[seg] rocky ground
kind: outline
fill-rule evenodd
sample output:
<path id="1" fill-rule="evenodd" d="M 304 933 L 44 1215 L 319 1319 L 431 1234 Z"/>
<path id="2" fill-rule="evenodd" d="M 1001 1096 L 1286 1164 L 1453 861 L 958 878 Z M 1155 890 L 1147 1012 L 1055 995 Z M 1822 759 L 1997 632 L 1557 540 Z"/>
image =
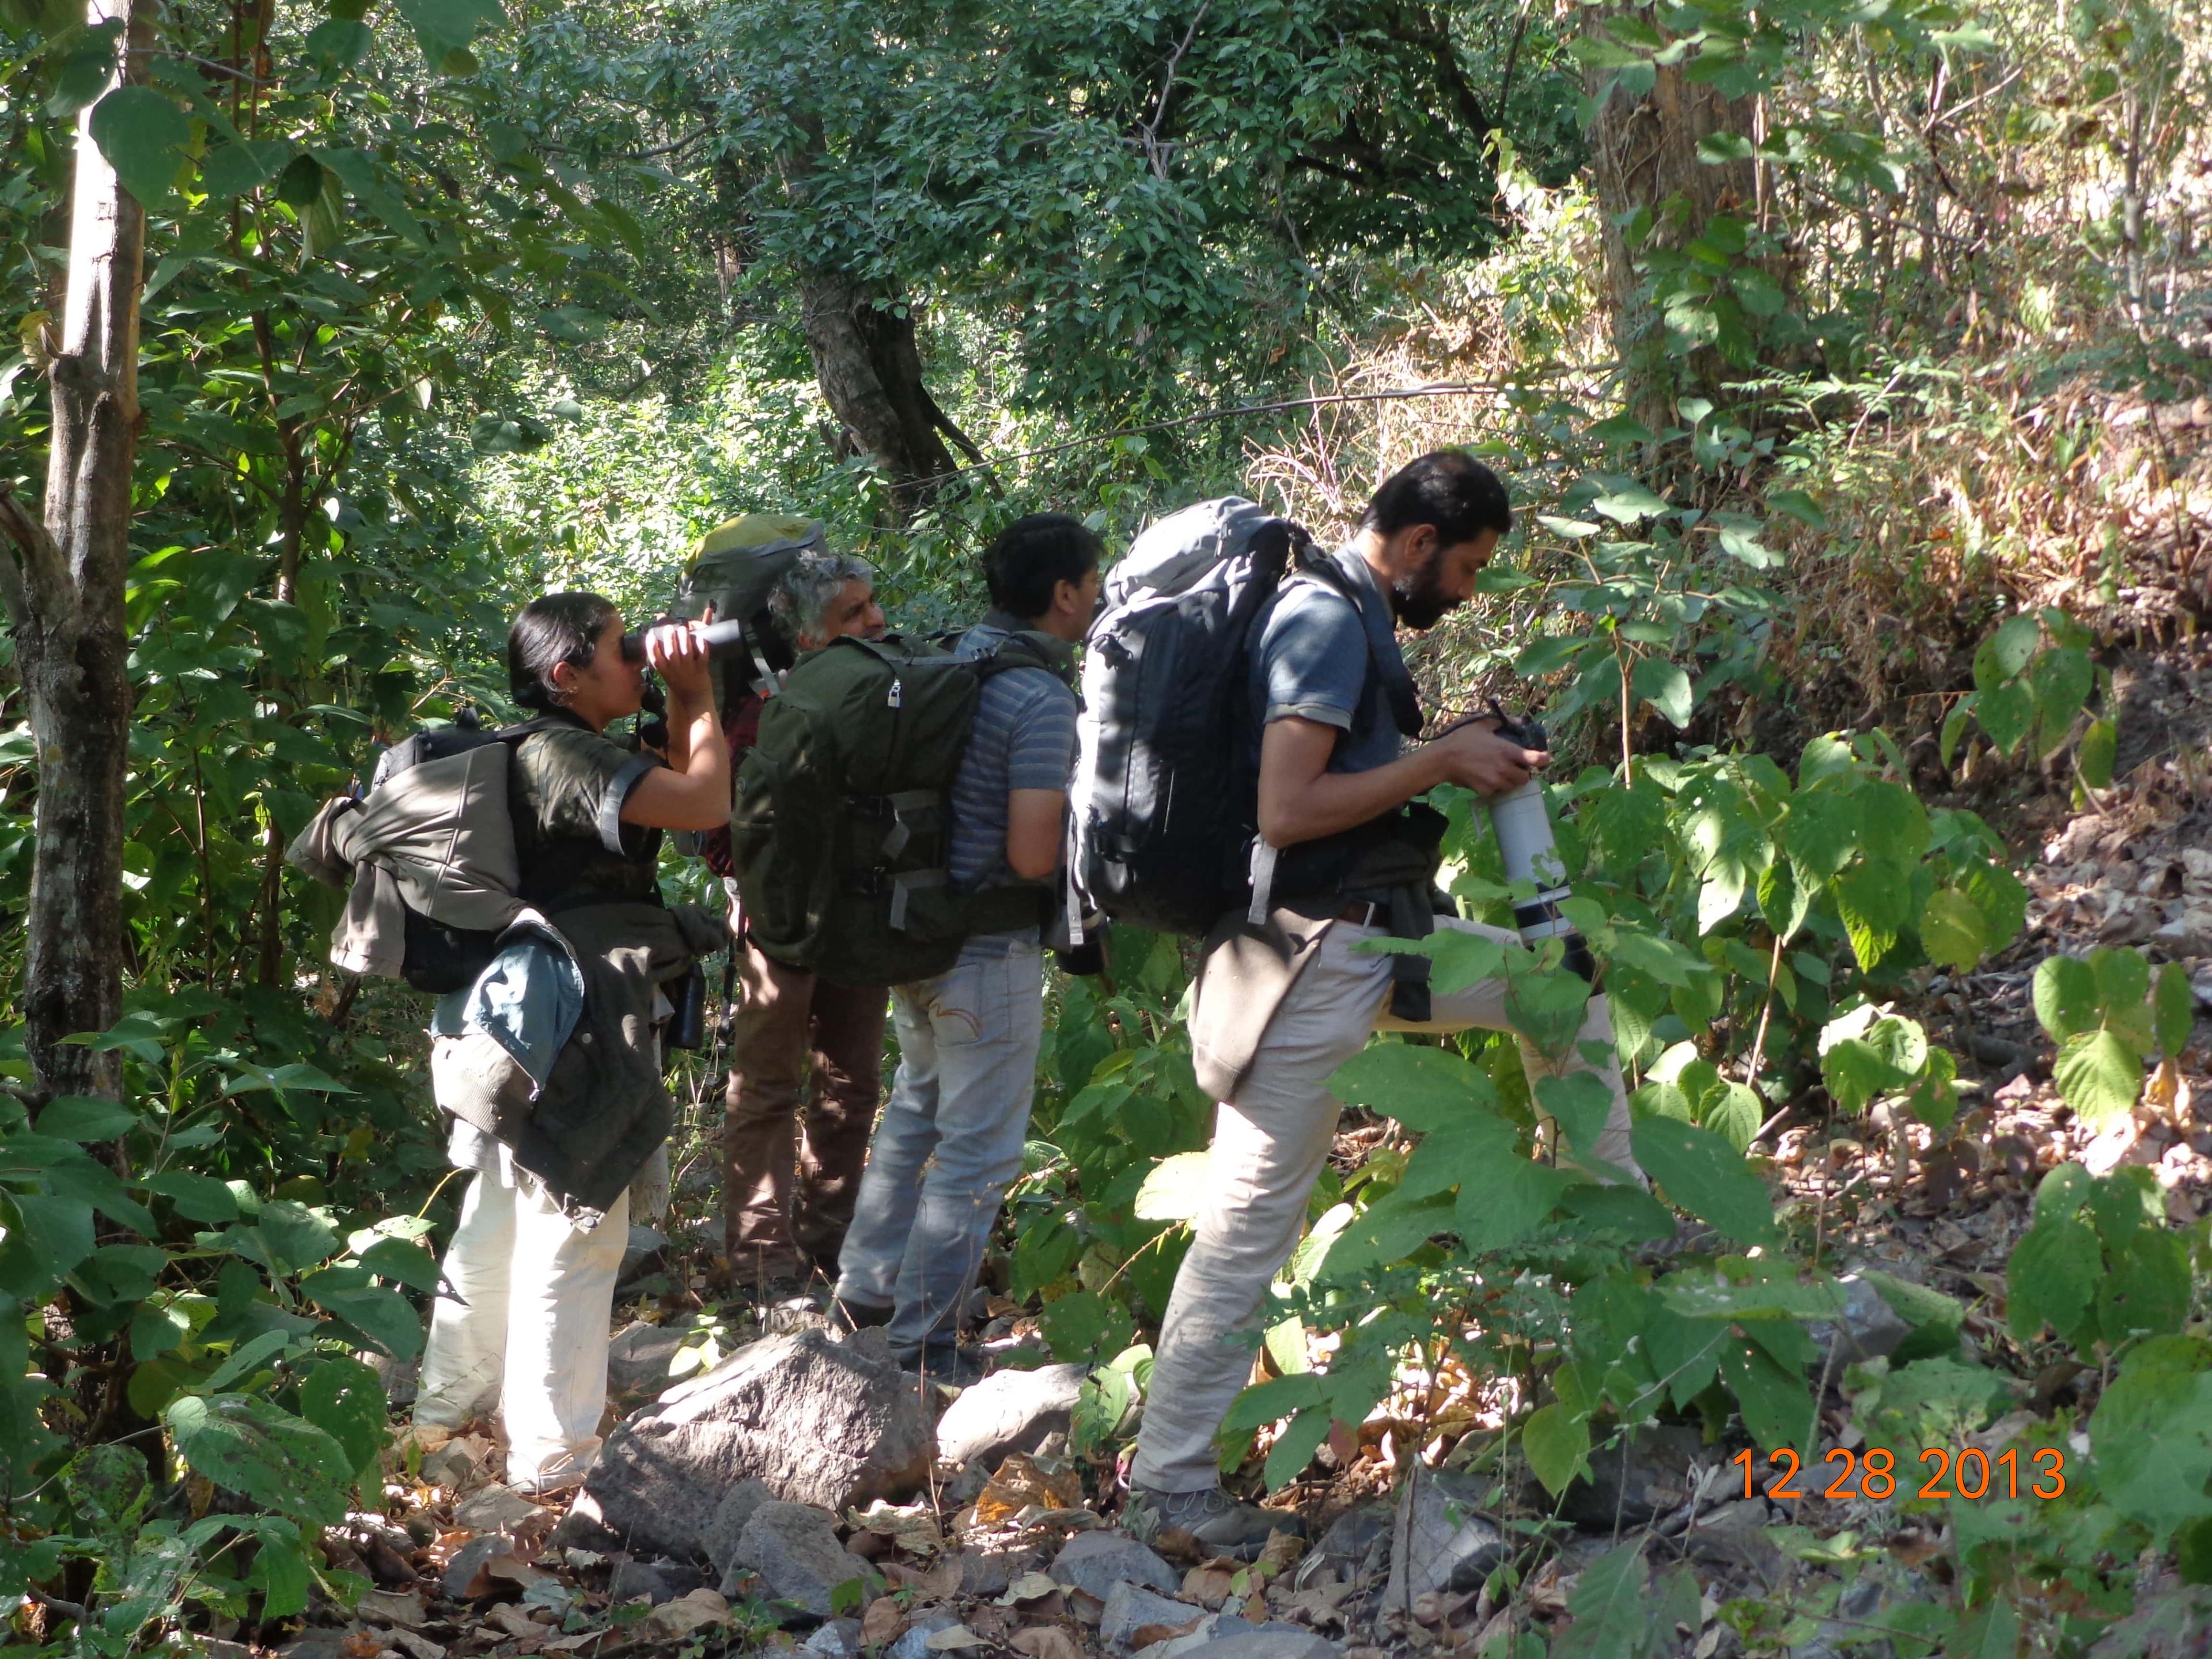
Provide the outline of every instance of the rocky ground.
<path id="1" fill-rule="evenodd" d="M 1508 1629 L 1562 1630 L 1579 1572 L 1621 1539 L 1642 1535 L 1655 1568 L 1686 1565 L 1700 1592 L 1697 1607 L 1671 1607 L 1677 1653 L 1712 1659 L 1752 1650 L 1834 1659 L 1943 1544 L 1888 1505 L 1747 1497 L 1727 1446 L 1672 1428 L 1604 1449 L 1560 1504 L 1486 1472 L 1474 1378 L 1437 1378 L 1417 1423 L 1382 1413 L 1323 1455 L 1328 1471 L 1269 1500 L 1304 1520 L 1306 1540 L 1281 1532 L 1254 1565 L 1206 1558 L 1176 1534 L 1148 1547 L 1116 1533 L 1117 1470 L 1067 1449 L 1079 1368 L 1004 1369 L 957 1397 L 899 1372 L 873 1333 L 834 1334 L 810 1304 L 718 1301 L 680 1243 L 641 1234 L 611 1370 L 623 1418 L 582 1494 L 536 1503 L 504 1488 L 491 1431 L 404 1435 L 380 1512 L 354 1516 L 331 1561 L 375 1586 L 350 1613 L 327 1603 L 279 1645 L 299 1659 L 459 1659 L 538 1654 L 630 1659 L 792 1650 L 827 1656 L 1028 1655 L 1030 1659 L 1297 1659 L 1500 1653 Z M 1881 1117 L 1784 1116 L 1768 1141 L 1775 1182 L 1817 1218 L 1824 1261 L 1839 1273 L 1875 1269 L 1946 1292 L 1967 1306 L 1965 1340 L 2021 1376 L 2027 1411 L 2090 1407 L 2096 1375 L 2013 1348 L 2003 1322 L 2003 1264 L 2027 1222 L 2033 1187 L 2059 1161 L 2153 1170 L 2175 1224 L 2196 1224 L 2212 1206 L 2212 678 L 2204 653 L 2143 659 L 2122 677 L 2130 738 L 2121 781 L 2075 811 L 2057 792 L 2013 785 L 2010 804 L 1970 793 L 2028 858 L 2029 929 L 2016 947 L 1960 981 L 1934 975 L 1907 1011 L 1960 1058 L 1965 1111 L 1948 1135 Z M 2136 1112 L 2094 1134 L 2058 1101 L 2029 996 L 2033 969 L 2046 955 L 2130 945 L 2187 966 L 2200 1003 L 2195 1043 Z M 1827 1340 L 1843 1359 L 1880 1352 L 1894 1318 L 1870 1295 Z M 999 1351 L 1015 1365 L 1037 1364 L 1031 1323 L 1008 1303 L 985 1303 Z M 1885 1546 L 1839 1595 L 1824 1542 L 1846 1532 Z M 1846 1409 L 1832 1394 L 1822 1422 L 1832 1443 L 1855 1443 Z M 1526 1576 L 1507 1598 L 1484 1585 L 1516 1553 Z M 1382 1129 L 1348 1124 L 1349 1159 Z"/>

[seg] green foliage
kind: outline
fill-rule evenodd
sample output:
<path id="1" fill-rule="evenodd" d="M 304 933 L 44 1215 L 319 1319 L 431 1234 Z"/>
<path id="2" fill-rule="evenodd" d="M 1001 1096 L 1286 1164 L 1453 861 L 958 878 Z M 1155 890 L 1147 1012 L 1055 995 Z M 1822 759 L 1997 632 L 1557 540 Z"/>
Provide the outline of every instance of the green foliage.
<path id="1" fill-rule="evenodd" d="M 2118 1350 L 2136 1339 L 2179 1333 L 2189 1311 L 2191 1285 L 2190 1261 L 2183 1239 L 2166 1227 L 2164 1197 L 2150 1171 L 2130 1166 L 2106 1177 L 2093 1177 L 2080 1164 L 2069 1163 L 2051 1170 L 2036 1191 L 2033 1224 L 2014 1249 L 2006 1273 L 2012 1331 L 2025 1342 L 2047 1324 L 2084 1356 Z"/>
<path id="2" fill-rule="evenodd" d="M 2173 1061 L 2187 1042 L 2195 1006 L 2185 969 L 2178 963 L 2163 963 L 2154 978 L 2144 955 L 2134 950 L 2097 948 L 2086 958 L 2062 955 L 2048 958 L 2036 969 L 2033 989 L 2037 1018 L 2060 1049 L 2053 1072 L 2063 1101 L 2094 1128 L 2132 1110 L 2142 1091 L 2146 1065 L 2154 1053 Z"/>
<path id="3" fill-rule="evenodd" d="M 2017 614 L 2002 623 L 1976 651 L 1972 666 L 1975 690 L 1955 702 L 1942 728 L 1940 749 L 1948 765 L 1970 718 L 1978 722 L 1997 753 L 2008 756 L 2027 743 L 2033 758 L 2048 759 L 2065 745 L 2097 684 L 2098 674 L 2089 652 L 2093 641 L 2087 630 L 2057 607 L 2046 607 L 2039 612 Z M 2097 720 L 2082 737 L 2076 760 L 2083 781 L 2096 788 L 2110 785 L 2114 731 L 2110 720 Z"/>

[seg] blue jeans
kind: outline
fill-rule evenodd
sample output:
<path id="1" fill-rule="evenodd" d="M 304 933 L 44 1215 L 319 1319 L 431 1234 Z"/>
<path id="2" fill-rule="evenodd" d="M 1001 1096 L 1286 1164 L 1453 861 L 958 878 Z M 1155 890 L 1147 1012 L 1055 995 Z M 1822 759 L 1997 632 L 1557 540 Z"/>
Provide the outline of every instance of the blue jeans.
<path id="1" fill-rule="evenodd" d="M 961 1309 L 974 1284 L 1005 1192 L 1021 1170 L 1042 1033 L 1042 952 L 1034 940 L 997 935 L 970 940 L 954 967 L 935 978 L 893 988 L 891 1006 L 901 1054 L 896 1081 L 875 1135 L 841 1257 L 837 1297 L 850 1304 L 894 1310 L 888 1331 L 894 1355 L 909 1365 L 930 1354 L 948 1355 L 956 1344 Z"/>

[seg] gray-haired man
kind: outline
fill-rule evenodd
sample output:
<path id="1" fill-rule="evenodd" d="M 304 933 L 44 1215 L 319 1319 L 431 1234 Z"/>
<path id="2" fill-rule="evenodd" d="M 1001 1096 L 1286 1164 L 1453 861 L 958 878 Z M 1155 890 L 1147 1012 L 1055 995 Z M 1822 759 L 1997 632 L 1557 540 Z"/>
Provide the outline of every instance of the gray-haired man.
<path id="1" fill-rule="evenodd" d="M 833 1273 L 848 1226 L 878 1105 L 887 991 L 836 985 L 764 955 L 740 932 L 736 969 L 743 989 L 732 1031 L 732 1060 L 726 1095 L 724 1209 L 728 1260 L 740 1283 L 806 1277 L 818 1266 Z M 817 649 L 838 636 L 883 637 L 886 620 L 875 598 L 873 569 L 858 558 L 808 552 L 783 576 L 769 600 L 772 618 L 787 642 L 799 652 Z M 733 761 L 757 740 L 762 702 L 749 691 L 725 720 Z"/>

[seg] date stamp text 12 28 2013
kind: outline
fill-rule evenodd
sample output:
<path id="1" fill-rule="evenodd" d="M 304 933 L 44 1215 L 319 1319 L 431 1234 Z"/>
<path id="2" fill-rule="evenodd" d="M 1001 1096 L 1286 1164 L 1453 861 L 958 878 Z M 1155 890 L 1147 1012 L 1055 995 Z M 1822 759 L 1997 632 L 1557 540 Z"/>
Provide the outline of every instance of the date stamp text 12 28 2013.
<path id="1" fill-rule="evenodd" d="M 2064 1452 L 2046 1446 L 2026 1455 L 2016 1448 L 1991 1455 L 1978 1448 L 1927 1448 L 1917 1453 L 1917 1468 L 1899 1468 L 1899 1455 L 1887 1448 L 1873 1447 L 1856 1452 L 1839 1446 L 1827 1452 L 1817 1466 L 1808 1468 L 1796 1452 L 1784 1446 L 1768 1454 L 1763 1486 L 1753 1450 L 1746 1449 L 1729 1461 L 1743 1468 L 1744 1494 L 1782 1500 L 1817 1498 L 1836 1500 L 1857 1498 L 1880 1502 L 1904 1492 L 1922 1498 L 2033 1498 L 2049 1501 L 2065 1493 Z"/>

